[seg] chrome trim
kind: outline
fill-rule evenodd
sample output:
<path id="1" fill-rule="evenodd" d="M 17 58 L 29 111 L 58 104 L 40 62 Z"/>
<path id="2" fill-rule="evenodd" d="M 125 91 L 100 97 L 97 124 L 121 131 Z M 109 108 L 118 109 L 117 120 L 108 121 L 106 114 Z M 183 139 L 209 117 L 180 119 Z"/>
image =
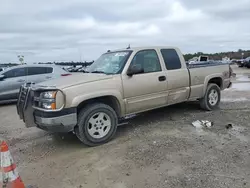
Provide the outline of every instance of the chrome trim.
<path id="1" fill-rule="evenodd" d="M 40 97 L 34 97 L 33 100 L 37 102 L 41 101 L 40 100 Z"/>

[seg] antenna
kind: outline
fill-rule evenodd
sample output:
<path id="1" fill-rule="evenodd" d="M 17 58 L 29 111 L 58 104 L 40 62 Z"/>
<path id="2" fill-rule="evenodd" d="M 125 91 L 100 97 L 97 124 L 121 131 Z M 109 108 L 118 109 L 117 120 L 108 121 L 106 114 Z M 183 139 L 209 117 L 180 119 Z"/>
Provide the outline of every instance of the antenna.
<path id="1" fill-rule="evenodd" d="M 109 50 L 107 50 L 107 52 L 112 52 Z"/>
<path id="2" fill-rule="evenodd" d="M 130 43 L 127 48 L 125 49 L 130 49 Z"/>

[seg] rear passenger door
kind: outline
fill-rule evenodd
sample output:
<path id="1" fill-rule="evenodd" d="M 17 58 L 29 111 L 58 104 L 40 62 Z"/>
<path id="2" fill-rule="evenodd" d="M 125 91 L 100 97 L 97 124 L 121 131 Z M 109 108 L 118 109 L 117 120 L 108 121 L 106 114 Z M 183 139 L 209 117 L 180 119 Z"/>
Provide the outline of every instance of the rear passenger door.
<path id="1" fill-rule="evenodd" d="M 190 87 L 189 86 L 189 74 L 187 69 L 185 65 L 181 63 L 181 60 L 179 59 L 184 57 L 180 57 L 175 49 L 161 49 L 161 52 L 167 71 L 166 71 L 168 91 L 167 102 L 169 104 L 173 104 L 185 101 L 188 98 L 189 94 Z"/>
<path id="2" fill-rule="evenodd" d="M 37 83 L 52 79 L 53 68 L 51 67 L 28 67 L 28 71 L 27 82 L 30 82 Z"/>

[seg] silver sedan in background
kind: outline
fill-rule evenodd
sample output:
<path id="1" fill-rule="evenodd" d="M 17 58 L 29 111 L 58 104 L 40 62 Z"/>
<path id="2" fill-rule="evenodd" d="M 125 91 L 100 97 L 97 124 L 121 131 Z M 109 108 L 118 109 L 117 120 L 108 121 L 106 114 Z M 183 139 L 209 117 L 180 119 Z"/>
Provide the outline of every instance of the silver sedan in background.
<path id="1" fill-rule="evenodd" d="M 55 65 L 18 65 L 20 66 L 16 66 L 9 68 L 8 68 L 0 72 L 0 103 L 16 101 L 18 97 L 19 89 L 24 83 L 32 82 L 33 83 L 37 83 L 45 81 L 52 79 L 59 78 L 63 76 L 67 76 L 72 75 L 68 72 L 67 72 L 60 67 Z"/>

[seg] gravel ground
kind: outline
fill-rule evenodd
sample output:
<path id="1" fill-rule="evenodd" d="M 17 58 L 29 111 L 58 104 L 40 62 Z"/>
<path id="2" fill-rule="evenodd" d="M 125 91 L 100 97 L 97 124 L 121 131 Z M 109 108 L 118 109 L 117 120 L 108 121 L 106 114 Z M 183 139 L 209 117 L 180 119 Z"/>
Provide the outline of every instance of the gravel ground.
<path id="1" fill-rule="evenodd" d="M 237 188 L 250 187 L 250 91 L 250 69 L 240 69 L 233 67 L 238 76 L 234 80 L 233 87 L 223 92 L 221 105 L 220 109 L 212 112 L 201 111 L 197 102 L 190 102 L 163 108 L 142 114 L 131 120 L 129 124 L 118 128 L 118 133 L 115 139 L 104 145 L 92 148 L 85 147 L 72 135 L 59 136 L 45 132 L 36 128 L 25 128 L 23 123 L 18 118 L 16 114 L 15 105 L 0 105 L 0 121 L 1 125 L 0 136 L 7 140 L 13 157 L 18 166 L 21 177 L 27 185 L 32 185 L 42 188 L 78 188 L 82 187 L 93 188 L 160 188 L 165 187 L 169 188 L 194 187 L 220 188 L 224 187 Z M 202 119 L 214 122 L 214 127 L 198 130 L 191 125 L 193 121 Z M 226 124 L 233 124 L 233 128 L 227 129 Z"/>

